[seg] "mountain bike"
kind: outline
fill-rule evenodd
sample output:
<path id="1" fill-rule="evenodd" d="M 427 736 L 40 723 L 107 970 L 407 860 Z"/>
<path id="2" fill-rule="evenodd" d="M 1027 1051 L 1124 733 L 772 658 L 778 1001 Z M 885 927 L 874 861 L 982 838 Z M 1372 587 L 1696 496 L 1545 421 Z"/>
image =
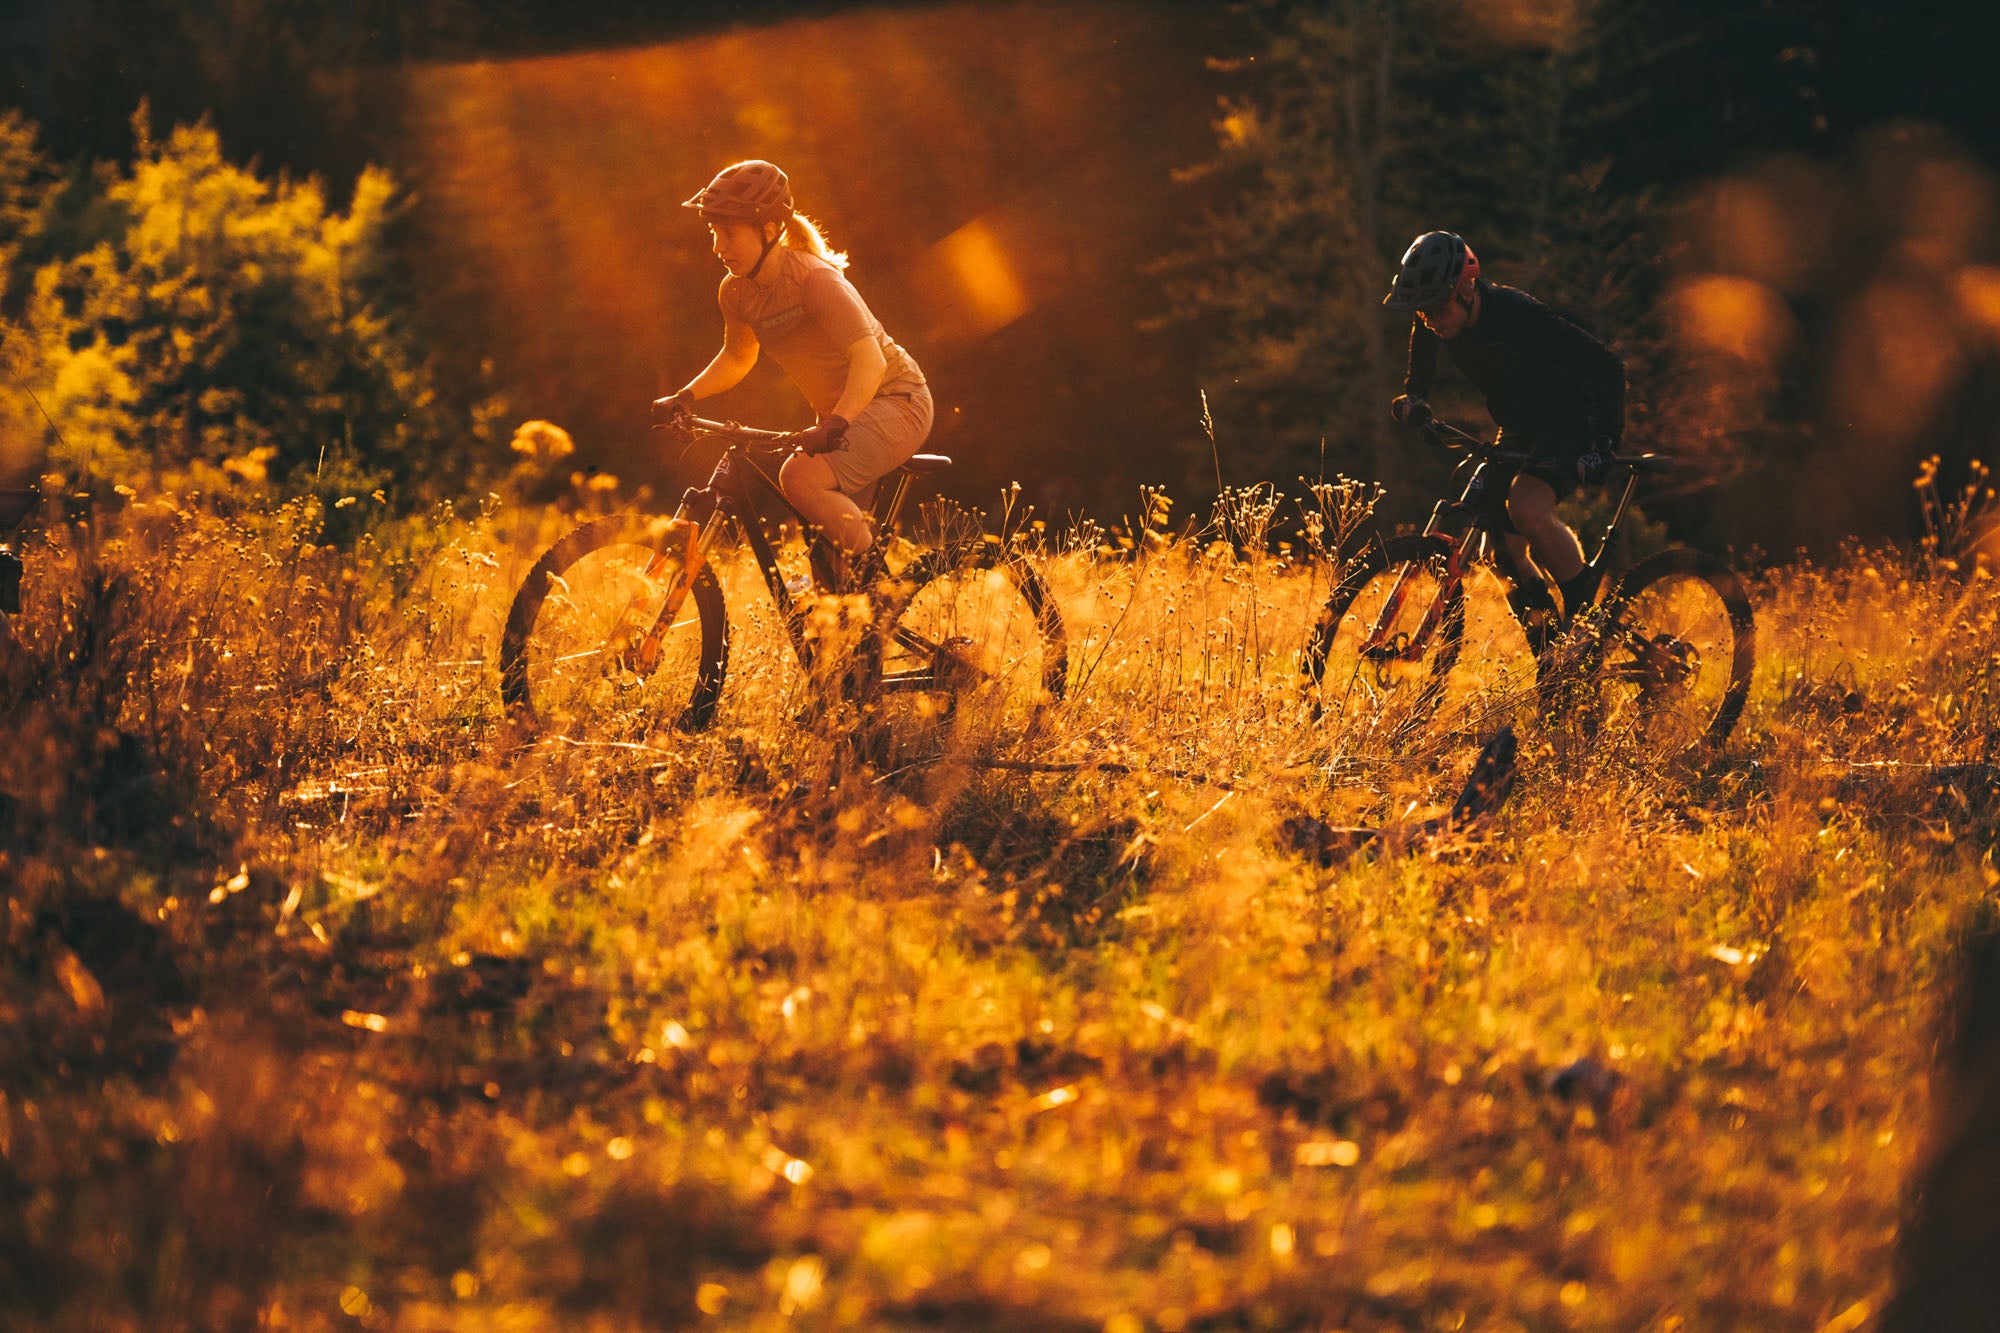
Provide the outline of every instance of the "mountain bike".
<path id="1" fill-rule="evenodd" d="M 877 718 L 900 713 L 936 729 L 963 719 L 971 702 L 997 727 L 1025 727 L 1039 708 L 1062 697 L 1068 680 L 1065 633 L 1060 611 L 1040 576 L 1021 557 L 967 519 L 947 524 L 920 545 L 895 529 L 913 480 L 950 467 L 949 457 L 919 453 L 876 484 L 872 508 L 878 540 L 843 572 L 820 537 L 808 547 L 809 579 L 787 583 L 764 513 L 771 507 L 811 530 L 777 485 L 773 466 L 792 450 L 788 434 L 693 417 L 680 429 L 686 439 L 719 438 L 727 444 L 704 486 L 687 489 L 672 517 L 621 514 L 585 523 L 558 541 L 534 563 L 512 601 L 500 648 L 501 690 L 506 705 L 524 721 L 574 732 L 650 733 L 664 723 L 694 734 L 715 721 L 730 658 L 731 634 L 716 558 L 725 532 L 747 545 L 795 656 L 808 673 L 835 650 L 846 655 L 834 678 L 839 696 Z M 851 646 L 830 626 L 861 620 Z"/>
<path id="2" fill-rule="evenodd" d="M 1440 499 L 1421 533 L 1377 541 L 1344 569 L 1312 632 L 1301 662 L 1319 715 L 1335 714 L 1393 740 L 1410 738 L 1438 717 L 1449 696 L 1469 728 L 1531 696 L 1545 712 L 1574 710 L 1596 737 L 1629 736 L 1658 755 L 1678 755 L 1721 745 L 1744 709 L 1755 660 L 1754 614 L 1742 582 L 1724 562 L 1688 548 L 1663 549 L 1611 578 L 1611 556 L 1641 477 L 1671 472 L 1675 461 L 1660 453 L 1612 457 L 1611 478 L 1624 474 L 1623 491 L 1588 567 L 1597 574 L 1598 596 L 1539 652 L 1503 627 L 1511 618 L 1487 605 L 1475 610 L 1478 667 L 1469 686 L 1451 678 L 1468 641 L 1468 578 L 1483 561 L 1513 588 L 1540 575 L 1517 564 L 1505 542 L 1498 472 L 1531 459 L 1434 419 L 1421 428 L 1427 444 L 1465 453 L 1453 474 L 1467 477 L 1457 500 Z"/>

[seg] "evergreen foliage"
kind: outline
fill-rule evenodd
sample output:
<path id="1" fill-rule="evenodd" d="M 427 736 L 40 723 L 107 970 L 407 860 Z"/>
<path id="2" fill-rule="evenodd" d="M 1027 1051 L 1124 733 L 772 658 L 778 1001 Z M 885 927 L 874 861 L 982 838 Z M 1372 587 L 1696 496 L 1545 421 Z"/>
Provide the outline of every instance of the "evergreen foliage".
<path id="1" fill-rule="evenodd" d="M 36 127 L 18 111 L 0 108 L 0 294 L 4 292 L 15 261 L 26 241 L 35 233 L 50 183 L 50 169 L 37 145 Z"/>
<path id="2" fill-rule="evenodd" d="M 465 480 L 468 443 L 489 434 L 486 414 L 453 404 L 405 320 L 386 237 L 397 211 L 396 185 L 379 167 L 361 171 L 345 210 L 331 205 L 321 181 L 266 177 L 226 159 L 218 135 L 204 121 L 154 138 L 143 105 L 135 120 L 132 162 L 72 173 L 63 190 L 0 212 L 0 245 L 13 216 L 48 257 L 17 279 L 19 314 L 9 327 L 15 375 L 1 390 L 13 425 L 40 415 L 20 401 L 32 390 L 53 421 L 44 465 L 70 479 L 268 495 L 392 493 L 413 501 L 436 483 Z M 33 176 L 17 124 L 10 127 L 3 180 Z M 0 206 L 23 192 L 0 188 Z"/>
<path id="3" fill-rule="evenodd" d="M 1636 415 L 1647 416 L 1647 399 L 1674 393 L 1660 366 L 1646 322 L 1654 257 L 1643 233 L 1654 197 L 1642 188 L 1618 195 L 1604 188 L 1603 121 L 1616 113 L 1605 4 L 1579 3 L 1565 22 L 1514 34 L 1506 43 L 1468 25 L 1463 7 L 1445 0 L 1332 0 L 1328 3 L 1262 6 L 1261 52 L 1238 66 L 1245 86 L 1217 118 L 1218 156 L 1190 175 L 1222 174 L 1230 185 L 1199 221 L 1186 248 L 1163 267 L 1176 318 L 1198 322 L 1212 333 L 1204 383 L 1215 387 L 1218 418 L 1244 476 L 1283 477 L 1325 466 L 1382 478 L 1407 473 L 1406 452 L 1390 434 L 1384 406 L 1401 385 L 1405 323 L 1379 308 L 1397 257 L 1414 234 L 1436 228 L 1462 232 L 1493 278 L 1530 290 L 1622 350 L 1634 367 Z M 1476 400 L 1452 401 L 1449 383 L 1439 390 L 1444 411 L 1476 415 Z"/>

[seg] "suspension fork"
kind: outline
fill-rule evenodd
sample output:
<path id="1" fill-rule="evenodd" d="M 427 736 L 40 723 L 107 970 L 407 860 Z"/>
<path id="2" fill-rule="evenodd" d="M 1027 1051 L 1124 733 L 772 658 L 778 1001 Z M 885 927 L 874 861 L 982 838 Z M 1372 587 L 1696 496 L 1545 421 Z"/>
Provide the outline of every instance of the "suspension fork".
<path id="1" fill-rule="evenodd" d="M 718 492 L 712 477 L 710 487 L 685 492 L 668 529 L 679 537 L 672 550 L 654 552 L 643 570 L 648 579 L 659 576 L 671 561 L 678 560 L 680 567 L 667 590 L 664 606 L 644 635 L 629 650 L 629 664 L 639 675 L 649 674 L 657 664 L 663 638 L 674 625 L 710 555 L 731 512 L 724 496 Z M 639 611 L 645 599 L 641 596 L 629 603 L 620 623 Z"/>
<path id="2" fill-rule="evenodd" d="M 1619 501 L 1599 540 L 1597 551 L 1588 562 L 1591 568 L 1601 570 L 1629 507 L 1638 483 L 1638 472 L 1634 470 L 1628 473 Z"/>

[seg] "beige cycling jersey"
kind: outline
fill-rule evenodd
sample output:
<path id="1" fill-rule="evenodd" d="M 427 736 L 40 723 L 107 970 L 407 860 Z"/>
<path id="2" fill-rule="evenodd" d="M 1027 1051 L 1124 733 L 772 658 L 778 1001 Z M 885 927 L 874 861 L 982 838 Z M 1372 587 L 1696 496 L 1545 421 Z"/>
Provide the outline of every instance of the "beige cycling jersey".
<path id="1" fill-rule="evenodd" d="M 724 277 L 717 298 L 724 314 L 750 326 L 762 346 L 790 376 L 819 416 L 833 410 L 847 382 L 849 347 L 859 339 L 873 336 L 888 363 L 878 395 L 907 393 L 926 381 L 909 354 L 889 337 L 840 269 L 808 252 L 781 245 L 771 253 L 769 262 L 779 267 L 776 281 L 768 285 L 733 275 Z"/>

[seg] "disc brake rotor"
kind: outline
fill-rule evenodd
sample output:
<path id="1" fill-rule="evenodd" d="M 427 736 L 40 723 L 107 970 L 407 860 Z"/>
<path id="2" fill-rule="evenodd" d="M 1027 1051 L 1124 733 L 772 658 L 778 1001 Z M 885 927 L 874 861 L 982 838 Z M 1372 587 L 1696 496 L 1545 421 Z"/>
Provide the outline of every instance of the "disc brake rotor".
<path id="1" fill-rule="evenodd" d="M 977 648 L 976 641 L 968 637 L 954 636 L 944 640 L 933 655 L 932 670 L 934 682 L 940 690 L 954 694 L 977 684 L 984 673 L 969 655 Z"/>
<path id="2" fill-rule="evenodd" d="M 1655 697 L 1687 686 L 1700 670 L 1700 652 L 1694 644 L 1670 634 L 1656 634 L 1635 645 L 1631 670 L 1643 695 Z"/>
<path id="3" fill-rule="evenodd" d="M 1405 631 L 1399 631 L 1392 635 L 1380 646 L 1366 651 L 1365 656 L 1374 666 L 1375 683 L 1378 687 L 1387 688 L 1394 683 L 1393 670 L 1396 664 L 1413 660 L 1411 652 L 1411 635 Z"/>

